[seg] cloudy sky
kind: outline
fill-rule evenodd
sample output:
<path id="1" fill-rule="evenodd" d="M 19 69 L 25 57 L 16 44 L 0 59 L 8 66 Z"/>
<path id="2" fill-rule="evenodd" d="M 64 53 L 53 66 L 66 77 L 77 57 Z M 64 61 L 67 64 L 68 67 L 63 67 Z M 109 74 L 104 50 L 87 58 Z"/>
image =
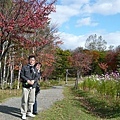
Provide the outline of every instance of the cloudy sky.
<path id="1" fill-rule="evenodd" d="M 56 12 L 50 15 L 52 23 L 54 23 L 58 25 L 58 26 L 60 37 L 63 42 L 63 43 L 61 46 L 62 49 L 74 49 L 78 47 L 84 47 L 86 39 L 91 35 L 97 34 L 97 36 L 100 36 L 101 35 L 103 39 L 107 42 L 107 46 L 113 45 L 115 47 L 119 45 L 120 45 L 120 0 L 58 0 L 56 4 Z"/>

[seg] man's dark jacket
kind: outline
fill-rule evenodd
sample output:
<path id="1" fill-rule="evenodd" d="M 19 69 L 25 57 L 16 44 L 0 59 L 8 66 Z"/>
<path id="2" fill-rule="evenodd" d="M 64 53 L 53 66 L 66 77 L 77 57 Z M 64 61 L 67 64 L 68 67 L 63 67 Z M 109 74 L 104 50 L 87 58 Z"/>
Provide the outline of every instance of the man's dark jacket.
<path id="1" fill-rule="evenodd" d="M 22 82 L 22 86 L 26 88 L 30 88 L 31 87 L 36 88 L 36 86 L 38 78 L 38 74 L 37 69 L 33 66 L 29 65 L 31 64 L 26 64 L 28 65 L 23 66 L 20 73 L 20 77 Z M 29 85 L 27 82 L 27 80 L 34 80 L 35 81 L 33 85 Z"/>

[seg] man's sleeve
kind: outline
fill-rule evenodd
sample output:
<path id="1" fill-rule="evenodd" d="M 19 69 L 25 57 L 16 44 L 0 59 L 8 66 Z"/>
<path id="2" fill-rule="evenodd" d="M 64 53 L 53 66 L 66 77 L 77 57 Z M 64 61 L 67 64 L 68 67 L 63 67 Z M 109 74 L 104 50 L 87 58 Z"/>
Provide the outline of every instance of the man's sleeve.
<path id="1" fill-rule="evenodd" d="M 23 82 L 27 82 L 28 78 L 25 77 L 25 67 L 23 66 L 20 73 L 20 78 L 21 78 Z"/>

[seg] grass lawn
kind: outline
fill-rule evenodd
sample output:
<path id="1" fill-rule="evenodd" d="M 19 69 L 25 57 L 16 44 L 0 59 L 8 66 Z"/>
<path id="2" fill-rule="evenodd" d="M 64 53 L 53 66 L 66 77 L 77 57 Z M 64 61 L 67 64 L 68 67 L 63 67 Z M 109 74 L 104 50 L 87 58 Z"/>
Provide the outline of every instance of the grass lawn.
<path id="1" fill-rule="evenodd" d="M 50 109 L 43 111 L 33 119 L 36 120 L 120 120 L 120 117 L 116 118 L 108 119 L 103 119 L 99 117 L 97 117 L 89 113 L 89 111 L 88 111 L 81 106 L 81 103 L 72 92 L 70 88 L 71 87 L 66 87 L 64 90 L 64 94 L 65 98 L 61 101 L 56 102 Z"/>
<path id="2" fill-rule="evenodd" d="M 0 102 L 2 102 L 6 100 L 7 98 L 20 96 L 22 91 L 21 89 L 17 90 L 18 89 L 14 89 L 10 90 L 11 89 L 1 90 L 0 88 Z"/>

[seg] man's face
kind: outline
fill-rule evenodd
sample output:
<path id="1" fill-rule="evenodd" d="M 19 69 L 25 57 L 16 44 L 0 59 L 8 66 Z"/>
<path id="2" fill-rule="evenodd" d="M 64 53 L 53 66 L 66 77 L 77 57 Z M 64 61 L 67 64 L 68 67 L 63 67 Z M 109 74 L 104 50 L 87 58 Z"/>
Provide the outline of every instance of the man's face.
<path id="1" fill-rule="evenodd" d="M 34 58 L 30 58 L 29 62 L 33 67 L 35 64 L 35 58 L 33 57 Z"/>

